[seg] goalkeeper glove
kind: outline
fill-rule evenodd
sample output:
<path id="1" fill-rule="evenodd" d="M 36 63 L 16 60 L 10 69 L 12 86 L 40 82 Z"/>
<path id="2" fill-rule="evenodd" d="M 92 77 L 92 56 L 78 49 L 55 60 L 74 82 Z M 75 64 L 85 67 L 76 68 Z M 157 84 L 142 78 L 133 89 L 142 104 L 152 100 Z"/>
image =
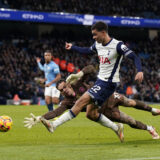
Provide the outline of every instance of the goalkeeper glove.
<path id="1" fill-rule="evenodd" d="M 81 71 L 76 74 L 72 74 L 67 77 L 66 82 L 72 84 L 74 84 L 85 74 Z"/>
<path id="2" fill-rule="evenodd" d="M 30 117 L 31 115 L 30 119 L 29 117 L 24 118 L 24 123 L 25 125 L 23 126 L 29 129 L 33 127 L 31 126 L 33 126 L 40 122 L 40 117 L 42 116 L 36 116 L 32 113 L 30 113 Z"/>

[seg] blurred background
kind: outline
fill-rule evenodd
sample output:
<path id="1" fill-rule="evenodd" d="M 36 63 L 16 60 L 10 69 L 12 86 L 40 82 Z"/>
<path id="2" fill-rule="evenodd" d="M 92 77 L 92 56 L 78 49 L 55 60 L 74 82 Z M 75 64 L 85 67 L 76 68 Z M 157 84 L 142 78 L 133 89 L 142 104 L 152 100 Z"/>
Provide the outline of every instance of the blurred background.
<path id="1" fill-rule="evenodd" d="M 36 61 L 36 57 L 42 58 L 42 63 L 44 63 L 43 55 L 45 50 L 50 49 L 53 53 L 53 60 L 60 66 L 62 77 L 65 78 L 71 73 L 76 73 L 88 64 L 94 64 L 98 70 L 98 60 L 96 55 L 92 56 L 81 55 L 70 51 L 66 51 L 64 47 L 66 42 L 70 42 L 76 45 L 83 46 L 91 46 L 93 42 L 90 28 L 93 23 L 100 20 L 101 20 L 109 24 L 109 35 L 119 40 L 123 40 L 127 46 L 133 50 L 141 58 L 144 75 L 144 80 L 142 84 L 135 83 L 134 78 L 136 72 L 133 62 L 124 58 L 122 62 L 120 74 L 121 82 L 117 88 L 117 92 L 124 94 L 128 97 L 142 100 L 153 103 L 160 103 L 160 0 L 111 0 L 113 1 L 105 0 L 33 0 L 0 0 L 0 104 L 9 104 L 13 98 L 17 99 L 28 100 L 27 103 L 38 104 L 43 104 L 44 95 L 44 88 L 41 87 L 34 81 L 35 77 L 44 77 L 43 73 L 38 68 Z"/>

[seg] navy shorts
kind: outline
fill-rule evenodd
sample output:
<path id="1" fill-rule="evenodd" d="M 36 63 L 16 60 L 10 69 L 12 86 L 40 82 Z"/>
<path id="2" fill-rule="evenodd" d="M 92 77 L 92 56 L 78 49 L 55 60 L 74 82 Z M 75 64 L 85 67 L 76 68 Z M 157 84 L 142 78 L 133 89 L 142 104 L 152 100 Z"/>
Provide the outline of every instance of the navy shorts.
<path id="1" fill-rule="evenodd" d="M 99 106 L 100 108 L 102 105 L 109 96 L 112 95 L 115 90 L 117 85 L 115 84 L 117 83 L 103 81 L 103 80 L 98 79 L 95 83 L 93 87 L 88 90 L 89 95 L 91 96 L 95 104 Z"/>

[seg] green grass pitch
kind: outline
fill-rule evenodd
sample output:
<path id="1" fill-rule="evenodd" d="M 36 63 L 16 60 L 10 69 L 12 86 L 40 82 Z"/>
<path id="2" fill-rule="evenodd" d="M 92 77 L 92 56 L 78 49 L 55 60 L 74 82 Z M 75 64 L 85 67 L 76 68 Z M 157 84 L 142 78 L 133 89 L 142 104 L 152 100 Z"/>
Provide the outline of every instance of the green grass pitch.
<path id="1" fill-rule="evenodd" d="M 12 128 L 9 132 L 5 133 L 0 132 L 0 160 L 135 160 L 160 159 L 160 140 L 152 140 L 150 134 L 146 131 L 142 131 L 133 129 L 126 125 L 124 125 L 125 142 L 120 144 L 119 140 L 114 132 L 107 128 L 105 128 L 94 122 L 92 122 L 85 118 L 85 113 L 81 113 L 78 117 L 71 121 L 66 123 L 61 126 L 52 134 L 47 131 L 45 127 L 39 124 L 31 129 L 26 129 L 23 125 L 24 117 L 29 116 L 29 113 L 33 113 L 36 115 L 41 115 L 47 111 L 46 106 L 0 106 L 0 115 L 7 115 L 12 117 L 14 123 Z M 147 124 L 152 125 L 156 127 L 159 134 L 160 134 L 160 116 L 154 117 L 149 113 L 146 112 L 128 108 L 121 108 L 121 110 L 141 121 Z"/>

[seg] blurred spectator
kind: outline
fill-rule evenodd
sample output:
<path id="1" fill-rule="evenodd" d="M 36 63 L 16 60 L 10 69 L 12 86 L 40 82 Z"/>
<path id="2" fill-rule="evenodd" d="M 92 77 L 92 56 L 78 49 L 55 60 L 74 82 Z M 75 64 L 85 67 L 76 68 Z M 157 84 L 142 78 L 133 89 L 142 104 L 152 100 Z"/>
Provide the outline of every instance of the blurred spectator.
<path id="1" fill-rule="evenodd" d="M 37 69 L 37 65 L 35 59 L 37 56 L 42 58 L 43 54 L 46 49 L 50 49 L 53 53 L 54 59 L 59 59 L 59 62 L 66 64 L 61 66 L 61 70 L 62 78 L 66 78 L 68 76 L 67 65 L 72 63 L 74 67 L 74 72 L 78 71 L 88 64 L 94 64 L 98 69 L 98 63 L 96 55 L 92 56 L 80 55 L 77 53 L 73 53 L 66 51 L 64 47 L 66 39 L 71 39 L 66 37 L 57 36 L 60 38 L 51 38 L 44 34 L 40 41 L 39 39 L 15 38 L 8 41 L 2 41 L 0 47 L 1 56 L 0 59 L 0 98 L 0 103 L 5 103 L 6 99 L 13 98 L 13 95 L 18 94 L 21 99 L 33 99 L 34 103 L 38 102 L 37 101 L 37 97 L 43 97 L 43 89 L 34 82 L 34 77 L 43 77 L 43 73 Z M 119 85 L 117 89 L 119 93 L 125 94 L 128 86 L 132 86 L 132 97 L 147 101 L 154 102 L 160 102 L 160 46 L 160 36 L 151 41 L 150 40 L 134 42 L 126 42 L 127 45 L 133 50 L 141 57 L 144 74 L 144 80 L 142 84 L 137 84 L 134 80 L 134 76 L 136 72 L 134 65 L 130 60 L 125 58 L 122 62 L 120 76 L 122 84 Z M 78 41 L 74 40 L 77 45 L 84 46 L 90 46 L 93 42 L 87 39 L 82 41 Z M 89 81 L 93 81 L 92 79 Z"/>
<path id="2" fill-rule="evenodd" d="M 102 1 L 96 0 L 45 0 L 0 0 L 0 7 L 3 8 L 7 8 L 23 10 L 43 11 L 50 12 L 67 12 L 71 13 L 92 14 L 97 15 L 118 16 L 130 16 L 139 17 L 156 18 L 160 18 L 160 1 L 158 0 L 142 0 L 137 2 L 137 0 L 111 0 L 113 1 L 107 0 L 100 0 Z"/>

